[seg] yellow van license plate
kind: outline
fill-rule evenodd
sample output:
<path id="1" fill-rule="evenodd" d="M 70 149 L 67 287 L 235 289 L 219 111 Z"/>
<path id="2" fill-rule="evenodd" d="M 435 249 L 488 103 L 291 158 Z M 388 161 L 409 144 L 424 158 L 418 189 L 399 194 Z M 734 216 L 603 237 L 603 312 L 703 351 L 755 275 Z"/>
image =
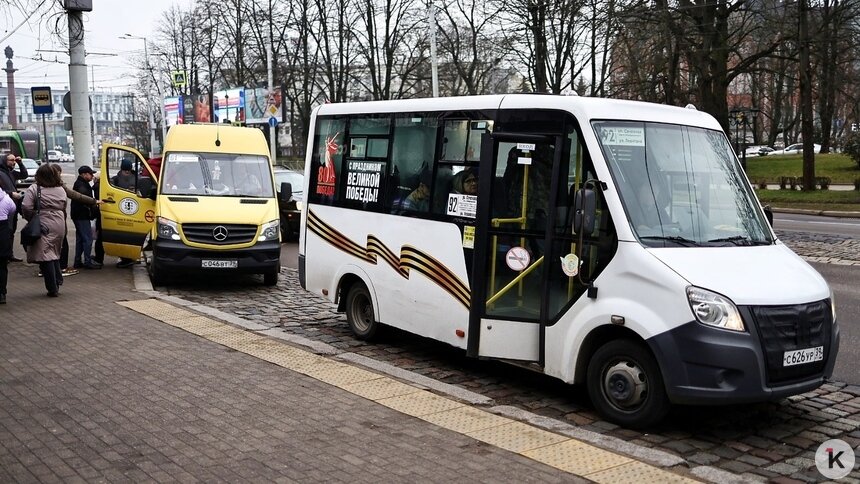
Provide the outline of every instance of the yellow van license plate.
<path id="1" fill-rule="evenodd" d="M 238 260 L 205 260 L 205 259 L 201 261 L 201 267 L 206 268 L 238 268 Z"/>

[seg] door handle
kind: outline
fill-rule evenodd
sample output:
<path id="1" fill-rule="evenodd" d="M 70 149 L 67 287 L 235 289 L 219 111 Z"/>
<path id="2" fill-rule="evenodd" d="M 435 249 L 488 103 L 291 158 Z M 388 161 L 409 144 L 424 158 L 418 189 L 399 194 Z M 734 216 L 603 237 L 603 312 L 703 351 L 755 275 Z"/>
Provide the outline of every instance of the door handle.
<path id="1" fill-rule="evenodd" d="M 103 199 L 102 202 L 104 203 L 113 204 L 117 203 L 111 198 L 107 198 L 109 199 Z"/>

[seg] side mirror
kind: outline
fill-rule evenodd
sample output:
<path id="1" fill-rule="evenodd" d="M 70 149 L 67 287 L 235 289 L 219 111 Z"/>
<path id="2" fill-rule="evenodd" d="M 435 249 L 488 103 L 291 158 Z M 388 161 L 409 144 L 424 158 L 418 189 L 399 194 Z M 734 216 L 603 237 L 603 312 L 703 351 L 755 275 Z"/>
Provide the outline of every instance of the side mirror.
<path id="1" fill-rule="evenodd" d="M 595 224 L 596 212 L 596 195 L 593 189 L 583 188 L 576 192 L 574 202 L 573 232 L 577 234 L 581 233 L 586 234 L 593 232 Z"/>
<path id="2" fill-rule="evenodd" d="M 774 217 L 772 208 L 768 205 L 763 206 L 763 210 L 767 220 L 771 227 L 773 227 L 773 221 Z"/>
<path id="3" fill-rule="evenodd" d="M 292 197 L 292 188 L 291 183 L 287 182 L 282 182 L 281 185 L 279 197 L 279 201 L 286 203 L 290 201 Z"/>

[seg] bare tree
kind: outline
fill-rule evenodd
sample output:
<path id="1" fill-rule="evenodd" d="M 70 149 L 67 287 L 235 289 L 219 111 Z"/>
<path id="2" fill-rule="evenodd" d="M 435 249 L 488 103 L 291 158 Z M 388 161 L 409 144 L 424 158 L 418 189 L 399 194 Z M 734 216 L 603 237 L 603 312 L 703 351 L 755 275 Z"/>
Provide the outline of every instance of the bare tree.
<path id="1" fill-rule="evenodd" d="M 357 54 L 356 37 L 351 27 L 359 23 L 361 14 L 354 0 L 315 0 L 315 5 L 319 15 L 316 28 L 309 33 L 320 50 L 321 72 L 320 87 L 329 102 L 342 102 L 350 99 L 350 92 L 351 76 L 356 66 L 358 58 Z"/>
<path id="2" fill-rule="evenodd" d="M 506 9 L 506 14 L 503 19 L 505 34 L 525 71 L 530 85 L 534 91 L 559 93 L 573 87 L 574 80 L 580 75 L 585 66 L 575 64 L 578 59 L 584 57 L 585 52 L 577 51 L 577 47 L 587 44 L 582 40 L 587 32 L 584 27 L 587 23 L 579 21 L 584 5 L 583 0 L 511 0 Z"/>
<path id="3" fill-rule="evenodd" d="M 454 0 L 440 7 L 439 16 L 443 17 L 439 24 L 440 48 L 442 56 L 452 72 L 454 79 L 447 79 L 448 88 L 446 94 L 455 95 L 465 94 L 474 95 L 498 92 L 496 73 L 510 50 L 507 39 L 500 33 L 497 24 L 504 7 L 502 2 L 471 0 Z"/>
<path id="4" fill-rule="evenodd" d="M 411 34 L 424 23 L 421 15 L 415 13 L 422 11 L 417 0 L 359 0 L 362 16 L 361 30 L 357 31 L 359 43 L 359 51 L 364 64 L 366 75 L 357 76 L 358 80 L 370 94 L 371 98 L 376 100 L 389 99 L 402 96 L 408 92 L 401 84 L 416 70 L 421 59 L 414 49 L 408 49 Z"/>

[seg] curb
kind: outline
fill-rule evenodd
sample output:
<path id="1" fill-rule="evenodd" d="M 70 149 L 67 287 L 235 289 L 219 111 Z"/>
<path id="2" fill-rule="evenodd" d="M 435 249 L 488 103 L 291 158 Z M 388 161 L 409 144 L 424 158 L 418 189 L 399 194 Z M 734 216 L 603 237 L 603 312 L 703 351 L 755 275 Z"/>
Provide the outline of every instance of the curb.
<path id="1" fill-rule="evenodd" d="M 823 210 L 801 209 L 785 208 L 771 207 L 771 210 L 775 213 L 797 214 L 846 218 L 860 218 L 860 211 L 839 211 Z"/>

